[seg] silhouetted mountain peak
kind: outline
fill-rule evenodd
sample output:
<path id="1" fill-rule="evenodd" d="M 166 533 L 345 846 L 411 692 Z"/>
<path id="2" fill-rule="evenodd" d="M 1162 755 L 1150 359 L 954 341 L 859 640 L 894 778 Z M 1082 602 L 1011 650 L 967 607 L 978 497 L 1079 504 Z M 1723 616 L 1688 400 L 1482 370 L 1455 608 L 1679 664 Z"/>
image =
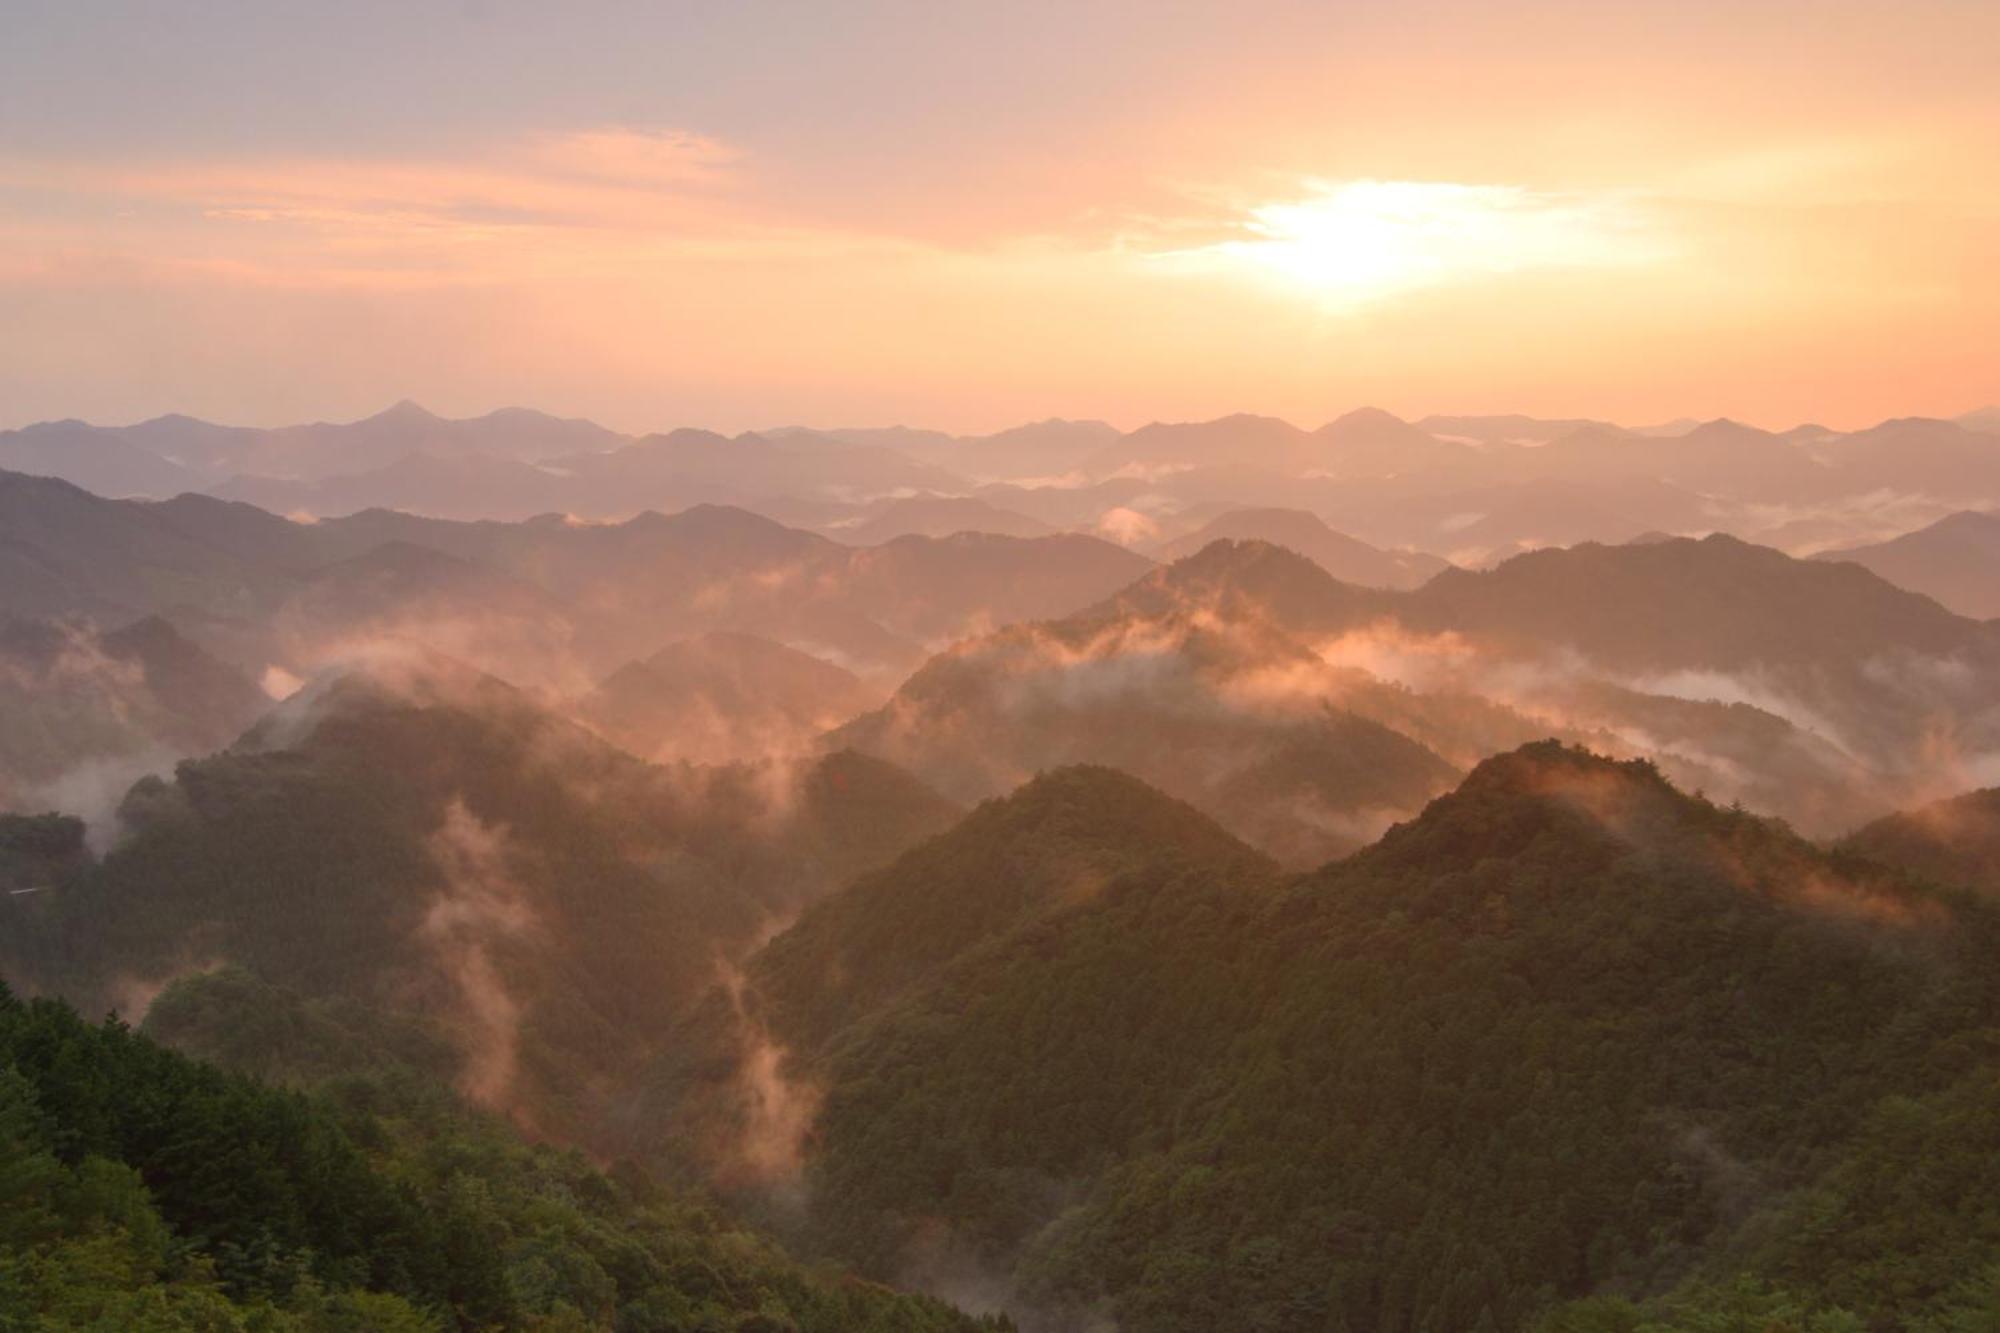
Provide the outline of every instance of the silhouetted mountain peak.
<path id="1" fill-rule="evenodd" d="M 1407 429 L 1422 434 L 1421 429 L 1386 410 L 1371 406 L 1363 406 L 1344 413 L 1321 428 L 1322 433 L 1333 435 L 1357 432 Z"/>
<path id="2" fill-rule="evenodd" d="M 1977 535 L 1989 537 L 2000 533 L 2000 514 L 1974 510 L 1953 512 L 1932 526 L 1934 532 L 1955 535 Z"/>
<path id="3" fill-rule="evenodd" d="M 406 398 L 363 420 L 367 422 L 385 424 L 416 423 L 432 423 L 443 420 L 413 400 Z"/>

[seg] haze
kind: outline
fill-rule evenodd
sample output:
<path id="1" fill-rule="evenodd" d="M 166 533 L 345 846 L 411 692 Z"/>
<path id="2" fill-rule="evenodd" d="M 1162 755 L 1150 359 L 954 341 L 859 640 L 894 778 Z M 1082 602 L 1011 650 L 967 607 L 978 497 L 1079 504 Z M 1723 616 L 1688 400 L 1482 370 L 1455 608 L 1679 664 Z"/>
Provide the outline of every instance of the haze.
<path id="1" fill-rule="evenodd" d="M 0 423 L 73 416 L 114 424 L 172 411 L 256 424 L 357 417 L 406 395 L 458 416 L 524 400 L 624 428 L 920 423 L 976 431 L 1052 414 L 1138 424 L 1251 410 L 1316 422 L 1363 401 L 1406 414 L 1503 410 L 1644 422 L 1684 415 L 1854 427 L 1906 412 L 1951 416 L 1996 397 L 1990 349 L 2000 341 L 2000 93 L 1991 75 L 2000 11 L 1976 0 L 1919 0 L 1888 15 L 1861 0 L 1594 4 L 892 4 L 301 6 L 10 3 L 0 26 Z"/>

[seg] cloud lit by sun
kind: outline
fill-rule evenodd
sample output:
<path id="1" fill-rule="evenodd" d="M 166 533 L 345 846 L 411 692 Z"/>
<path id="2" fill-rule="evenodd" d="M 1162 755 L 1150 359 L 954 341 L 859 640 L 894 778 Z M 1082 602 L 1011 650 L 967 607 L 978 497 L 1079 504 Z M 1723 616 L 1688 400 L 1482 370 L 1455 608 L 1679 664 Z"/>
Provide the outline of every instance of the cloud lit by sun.
<path id="1" fill-rule="evenodd" d="M 1361 180 L 1341 183 L 1311 182 L 1304 197 L 1255 204 L 1242 218 L 1233 237 L 1202 246 L 1170 251 L 1153 257 L 1169 271 L 1253 276 L 1335 307 L 1356 305 L 1463 279 L 1545 269 L 1635 265 L 1660 261 L 1672 253 L 1661 233 L 1630 204 L 1614 198 L 1592 199 L 1551 195 L 1508 186 L 1408 181 Z"/>
<path id="2" fill-rule="evenodd" d="M 2000 312 L 2000 97 L 1986 67 L 2000 37 L 2000 4 L 1942 0 L 1890 17 L 1864 0 L 1666 0 L 1208 6 L 1125 0 L 1051 8 L 1061 41 L 1008 5 L 787 6 L 774 43 L 768 5 L 622 7 L 618 42 L 602 44 L 562 6 L 259 6 L 259 23 L 115 0 L 103 5 L 41 5 L 0 60 L 0 419 L 140 418 L 168 411 L 270 422 L 367 413 L 403 395 L 465 414 L 528 397 L 639 430 L 668 417 L 743 430 L 779 420 L 908 419 L 978 432 L 1049 413 L 1127 423 L 1251 410 L 1310 419 L 1363 400 L 1412 413 L 1495 404 L 1634 420 L 1700 412 L 1776 422 L 1807 414 L 1845 425 L 1990 401 Z"/>

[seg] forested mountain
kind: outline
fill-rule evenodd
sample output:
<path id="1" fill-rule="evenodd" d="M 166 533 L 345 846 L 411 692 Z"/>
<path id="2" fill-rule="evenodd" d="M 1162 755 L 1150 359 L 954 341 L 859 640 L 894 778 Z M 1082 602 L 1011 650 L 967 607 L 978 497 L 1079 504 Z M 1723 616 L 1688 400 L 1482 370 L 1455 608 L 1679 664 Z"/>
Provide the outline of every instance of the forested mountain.
<path id="1" fill-rule="evenodd" d="M 953 827 L 811 907 L 757 955 L 747 974 L 756 994 L 757 1016 L 788 1044 L 807 1049 L 934 979 L 964 955 L 1050 912 L 1087 903 L 1113 881 L 1156 863 L 1196 865 L 1229 880 L 1274 876 L 1275 866 L 1201 813 L 1114 769 L 1078 766 L 1045 772 L 1006 796 L 984 803 Z"/>
<path id="2" fill-rule="evenodd" d="M 1196 811 L 1113 769 L 1074 767 L 1043 774 L 1008 796 L 984 803 L 955 826 L 816 904 L 724 981 L 690 1017 L 649 1076 L 633 1149 L 654 1159 L 681 1160 L 754 1206 L 765 1193 L 794 1185 L 810 1146 L 824 1060 L 830 1045 L 905 1000 L 923 995 L 980 951 L 1049 916 L 1087 903 L 1122 878 L 1160 865 L 1202 867 L 1224 881 L 1274 879 L 1276 867 Z"/>
<path id="3" fill-rule="evenodd" d="M 2000 629 L 1953 615 L 1927 598 L 1901 590 L 1856 565 L 1795 560 L 1778 552 L 1719 536 L 1696 542 L 1688 540 L 1531 553 L 1484 573 L 1449 571 L 1408 597 L 1393 613 L 1400 627 L 1430 636 L 1453 635 L 1477 645 L 1486 661 L 1532 662 L 1562 678 L 1588 674 L 1645 694 L 1748 705 L 1811 737 L 1830 761 L 1810 782 L 1810 799 L 1763 806 L 1823 832 L 1839 831 L 1872 803 L 1878 811 L 1966 788 L 1986 757 L 2000 751 Z"/>
<path id="4" fill-rule="evenodd" d="M 648 658 L 622 666 L 576 703 L 577 715 L 600 734 L 632 753 L 660 761 L 732 762 L 793 753 L 879 701 L 880 696 L 842 667 L 754 635 L 713 633 L 670 644 Z"/>
<path id="5" fill-rule="evenodd" d="M 797 1266 L 761 1238 L 730 1225 L 695 1199 L 670 1194 L 630 1167 L 605 1175 L 574 1152 L 529 1147 L 404 1075 L 356 1056 L 326 1093 L 283 1092 L 174 1054 L 116 1021 L 92 1028 L 54 1001 L 22 1002 L 0 987 L 0 1318 L 9 1328 L 150 1330 L 159 1333 L 442 1333 L 445 1329 L 752 1328 L 913 1333 L 986 1327 L 937 1303 Z M 324 1051 L 339 1022 L 284 990 L 220 976 L 174 995 L 161 1024 L 184 1032 L 207 1025 L 289 1032 L 306 1049 Z"/>
<path id="6" fill-rule="evenodd" d="M 1965 887 L 2000 895 L 2000 788 L 1988 788 L 1875 820 L 1840 842 L 1843 849 L 1897 867 L 1941 885 Z"/>
<path id="7" fill-rule="evenodd" d="M 1469 747 L 1465 721 L 1422 722 L 1407 718 L 1413 700 L 1484 699 L 1483 730 L 1494 705 L 1531 719 L 1540 730 L 1663 763 L 1676 780 L 1783 815 L 1820 834 L 1838 834 L 1879 813 L 1967 788 L 2000 741 L 2000 634 L 1852 566 L 1804 561 L 1722 536 L 1531 552 L 1488 571 L 1449 570 L 1413 592 L 1393 593 L 1346 586 L 1284 553 L 1255 543 L 1220 544 L 1140 581 L 1075 619 L 1104 622 L 1182 612 L 1266 636 L 1274 626 L 1333 666 L 1409 692 L 1405 697 L 1321 683 L 1318 694 L 1415 737 L 1455 762 L 1468 763 L 1503 746 L 1484 741 Z"/>
<path id="8" fill-rule="evenodd" d="M 1855 855 L 1828 855 L 1775 825 L 1679 794 L 1648 768 L 1540 744 L 1489 761 L 1419 817 L 1354 858 L 1288 881 L 1206 833 L 1165 846 L 1127 784 L 1085 772 L 1048 778 L 815 908 L 747 965 L 740 1003 L 792 1057 L 778 1067 L 817 1107 L 801 1134 L 808 1237 L 871 1271 L 996 1292 L 1039 1327 L 1441 1329 L 1807 1327 L 1956 1327 L 1992 1296 L 1970 1282 L 2000 1256 L 2000 1229 L 1981 1205 L 1999 1138 L 1986 1110 L 2000 1065 L 1982 1035 L 2000 1013 L 1990 960 L 2000 922 L 1986 902 L 1929 891 Z M 1106 840 L 1085 893 L 1019 867 L 1017 829 L 1035 817 Z M 940 924 L 911 936 L 865 924 L 921 907 Z M 976 913 L 977 941 L 961 938 L 957 901 Z M 991 902 L 979 886 L 1030 885 Z"/>
<path id="9" fill-rule="evenodd" d="M 41 616 L 78 613 L 103 617 L 190 612 L 220 617 L 252 616 L 269 607 L 294 576 L 317 563 L 307 529 L 251 507 L 191 495 L 158 503 L 106 500 L 60 480 L 0 471 L 0 613 Z"/>
<path id="10" fill-rule="evenodd" d="M 1042 769 L 1081 763 L 1120 768 L 1196 806 L 1269 853 L 1298 864 L 1312 864 L 1357 846 L 1449 785 L 1456 771 L 1429 748 L 1390 727 L 1344 708 L 1326 663 L 1282 630 L 1146 594 L 1170 583 L 1152 578 L 1114 600 L 1060 621 L 1014 626 L 946 650 L 911 677 L 885 706 L 831 733 L 828 744 L 850 746 L 910 769 L 961 801 L 1002 794 Z M 1292 562 L 1327 580 L 1303 558 L 1266 547 L 1274 563 Z M 1203 563 L 1199 556 L 1173 568 L 1178 573 Z"/>
<path id="11" fill-rule="evenodd" d="M 0 809 L 57 806 L 77 814 L 104 815 L 132 779 L 179 756 L 221 748 L 248 727 L 271 702 L 259 688 L 179 634 L 167 621 L 152 616 L 104 633 L 87 622 L 0 618 Z"/>
<path id="12" fill-rule="evenodd" d="M 0 441 L 131 472 L 128 450 L 272 505 L 330 511 L 427 495 L 420 508 L 292 519 L 213 495 L 107 500 L 60 480 L 0 473 L 0 970 L 17 990 L 125 1014 L 225 1075 L 45 1004 L 0 1004 L 0 1327 L 886 1329 L 971 1328 L 948 1309 L 871 1285 L 894 1281 L 1052 1333 L 1244 1330 L 1961 1332 L 2000 1307 L 1999 1122 L 1999 867 L 2000 630 L 1881 574 L 1705 531 L 1730 524 L 1812 549 L 1985 500 L 1994 440 L 1942 421 L 1770 433 L 1725 420 L 1635 432 L 1600 423 L 1350 413 L 1315 431 L 1259 416 L 1140 429 L 1052 421 L 978 440 L 907 429 L 625 436 L 529 414 L 447 423 L 407 404 L 364 423 L 249 433 L 173 418 L 103 434 L 69 424 Z M 1974 569 L 1974 513 L 1885 546 Z M 706 1189 L 817 1260 L 807 1271 L 695 1199 Z M 523 1137 L 645 1162 L 608 1175 Z M 1927 489 L 1884 491 L 1900 453 Z"/>
<path id="13" fill-rule="evenodd" d="M 2000 514 L 1963 510 L 1926 527 L 1885 541 L 1823 552 L 1816 558 L 1851 562 L 1862 565 L 1895 585 L 1929 596 L 1959 615 L 1984 619 L 2000 619 Z"/>
<path id="14" fill-rule="evenodd" d="M 1991 651 L 1998 640 L 1992 629 L 1967 621 L 1856 567 L 1802 561 L 1725 536 L 1532 552 L 1485 572 L 1450 571 L 1411 595 L 1398 617 L 1416 628 L 1481 634 L 1511 647 L 1564 642 L 1609 667 L 1636 673 L 1762 665 L 1781 669 L 1804 663 L 1847 667 L 1876 653 L 1900 651 L 1930 655 Z"/>
<path id="15" fill-rule="evenodd" d="M 1818 564 L 1722 537 L 1530 553 L 1489 572 L 1450 570 L 1405 593 L 1346 585 L 1299 555 L 1265 543 L 1219 541 L 1060 621 L 1010 627 L 938 654 L 881 709 L 837 732 L 837 739 L 917 771 L 964 801 L 997 794 L 1044 767 L 1087 761 L 1123 768 L 1202 808 L 1275 855 L 1306 864 L 1367 840 L 1391 817 L 1412 812 L 1459 768 L 1533 738 L 1556 735 L 1622 756 L 1656 759 L 1675 780 L 1833 836 L 1899 806 L 1962 789 L 2000 744 L 2000 635 L 1851 566 Z"/>
<path id="16" fill-rule="evenodd" d="M 327 3 L 0 0 L 0 1333 L 2000 1333 L 2000 0 L 1029 0 L 469 0 Z"/>
<path id="17" fill-rule="evenodd" d="M 1022 538 L 965 532 L 943 537 L 909 536 L 859 549 L 734 508 L 702 505 L 670 515 L 649 512 L 618 524 L 580 524 L 551 513 L 521 523 L 457 522 L 378 510 L 313 524 L 290 522 L 249 506 L 189 495 L 162 502 L 108 501 L 52 479 L 0 476 L 0 614 L 89 616 L 113 624 L 158 614 L 254 676 L 273 663 L 298 676 L 370 639 L 403 639 L 471 662 L 511 680 L 574 694 L 673 640 L 708 630 L 751 633 L 834 654 L 862 672 L 900 675 L 942 643 L 1007 622 L 1062 614 L 1110 593 L 1151 566 L 1143 556 L 1077 533 Z"/>
<path id="18" fill-rule="evenodd" d="M 683 1008 L 710 986 L 719 959 L 741 952 L 812 897 L 943 826 L 955 809 L 906 776 L 860 756 L 834 755 L 800 767 L 658 768 L 621 753 L 497 681 L 443 664 L 395 660 L 302 692 L 231 748 L 135 786 L 119 810 L 124 836 L 105 856 L 26 897 L 1 900 L 0 968 L 18 981 L 71 997 L 86 1009 L 137 1012 L 173 976 L 227 962 L 314 994 L 431 1013 L 444 1022 L 459 1060 L 458 1083 L 470 1096 L 526 1124 L 587 1138 L 607 1111 L 614 1076 L 649 1057 Z"/>

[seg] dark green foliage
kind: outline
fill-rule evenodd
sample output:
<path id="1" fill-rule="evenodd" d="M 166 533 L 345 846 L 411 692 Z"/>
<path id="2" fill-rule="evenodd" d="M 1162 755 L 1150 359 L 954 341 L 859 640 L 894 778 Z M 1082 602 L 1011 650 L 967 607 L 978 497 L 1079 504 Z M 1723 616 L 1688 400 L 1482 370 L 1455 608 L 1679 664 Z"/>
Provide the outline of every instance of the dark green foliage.
<path id="1" fill-rule="evenodd" d="M 51 891 L 17 905 L 0 898 L 0 920 L 21 923 L 0 937 L 0 967 L 34 990 L 62 994 L 88 1011 L 134 1010 L 169 977 L 226 962 L 314 995 L 425 1012 L 466 1063 L 467 1090 L 547 1131 L 598 1142 L 612 1079 L 646 1064 L 684 1010 L 713 980 L 716 956 L 745 949 L 774 918 L 945 825 L 957 808 L 881 761 L 835 754 L 792 774 L 736 769 L 658 768 L 621 753 L 492 679 L 432 665 L 392 684 L 353 676 L 275 713 L 238 747 L 136 785 L 124 805 L 125 837 L 100 865 L 75 865 Z"/>
<path id="2" fill-rule="evenodd" d="M 43 1153 L 59 1174 L 42 1188 L 53 1198 L 76 1194 L 114 1163 L 137 1173 L 138 1195 L 120 1207 L 155 1214 L 181 1247 L 200 1252 L 223 1289 L 237 1296 L 287 1298 L 306 1277 L 330 1286 L 371 1288 L 435 1305 L 459 1278 L 418 1198 L 371 1168 L 326 1107 L 178 1057 L 114 1021 L 93 1029 L 53 1001 L 20 1002 L 0 1000 L 0 1062 L 12 1107 L 3 1126 L 13 1153 Z M 154 1271 L 170 1257 L 158 1245 Z"/>
<path id="3" fill-rule="evenodd" d="M 984 803 L 956 826 L 816 905 L 754 957 L 738 991 L 718 990 L 679 1033 L 651 1077 L 641 1124 L 651 1129 L 646 1152 L 697 1159 L 695 1166 L 728 1176 L 734 1151 L 754 1125 L 761 1088 L 744 1082 L 746 1067 L 775 1046 L 785 1057 L 779 1073 L 800 1090 L 817 1083 L 828 1059 L 825 1043 L 929 986 L 996 940 L 1086 904 L 1141 870 L 1202 865 L 1227 882 L 1249 885 L 1277 879 L 1275 866 L 1198 811 L 1114 770 L 1080 766 L 1043 774 L 1009 796 Z M 895 1128 L 905 1147 L 897 1169 L 907 1169 L 945 1141 L 924 1128 Z M 1145 1059 L 1147 1051 L 1135 1048 L 1119 1059 Z"/>
<path id="4" fill-rule="evenodd" d="M 633 1171 L 607 1177 L 575 1153 L 527 1146 L 493 1123 L 471 1118 L 433 1083 L 392 1074 L 343 1076 L 320 1095 L 279 1091 L 172 1053 L 115 1022 L 92 1028 L 55 1002 L 21 1003 L 0 990 L 0 1329 L 116 1328 L 406 1333 L 449 1328 L 878 1330 L 911 1333 L 982 1327 L 936 1303 L 797 1267 L 759 1237 L 734 1229 L 701 1204 L 667 1195 Z M 255 1004 L 278 1012 L 301 1009 L 299 997 L 236 977 L 171 1007 L 195 1027 Z M 297 1011 L 275 1020 L 280 1027 L 327 1032 L 326 1016 Z"/>
<path id="5" fill-rule="evenodd" d="M 81 819 L 59 814 L 23 815 L 0 813 L 0 889 L 19 897 L 31 896 L 86 866 L 89 859 L 85 844 L 86 827 Z"/>
<path id="6" fill-rule="evenodd" d="M 1940 884 L 1962 886 L 2000 895 L 2000 788 L 1973 792 L 1880 819 L 1855 832 L 1839 845 L 1846 851 L 1895 866 Z"/>
<path id="7" fill-rule="evenodd" d="M 899 1272 L 939 1251 L 999 1273 L 1025 1308 L 1108 1309 L 1123 1329 L 1519 1329 L 1565 1299 L 1622 1292 L 1640 1304 L 1563 1307 L 1570 1316 L 1693 1328 L 1774 1327 L 1912 1326 L 1959 1308 L 1964 1279 L 2000 1260 L 1991 1161 L 2000 1159 L 1995 953 L 2000 923 L 1982 902 L 1927 893 L 1858 858 L 1827 855 L 1779 825 L 1679 795 L 1651 769 L 1543 744 L 1483 764 L 1459 789 L 1361 855 L 1287 884 L 1243 866 L 1133 859 L 1089 898 L 986 917 L 984 942 L 860 1013 L 806 970 L 777 967 L 806 946 L 783 936 L 749 969 L 789 997 L 768 1012 L 815 1015 L 814 998 L 845 1019 L 809 1070 L 825 1089 L 810 1171 L 817 1241 L 874 1271 Z M 941 904 L 983 881 L 1005 903 L 1006 855 L 991 845 L 937 875 Z M 921 923 L 923 879 L 911 879 L 890 918 Z M 800 935 L 859 905 L 841 896 L 808 915 Z"/>
<path id="8" fill-rule="evenodd" d="M 753 977 L 766 1020 L 793 1046 L 809 1046 L 934 974 L 962 954 L 1054 909 L 1085 903 L 1119 876 L 1144 865 L 1185 861 L 1209 865 L 1226 878 L 1254 878 L 1274 871 L 1269 862 L 1194 809 L 1114 770 L 1079 765 L 1042 775 L 1008 797 L 985 803 L 946 835 L 930 840 L 812 909 L 759 955 Z"/>

